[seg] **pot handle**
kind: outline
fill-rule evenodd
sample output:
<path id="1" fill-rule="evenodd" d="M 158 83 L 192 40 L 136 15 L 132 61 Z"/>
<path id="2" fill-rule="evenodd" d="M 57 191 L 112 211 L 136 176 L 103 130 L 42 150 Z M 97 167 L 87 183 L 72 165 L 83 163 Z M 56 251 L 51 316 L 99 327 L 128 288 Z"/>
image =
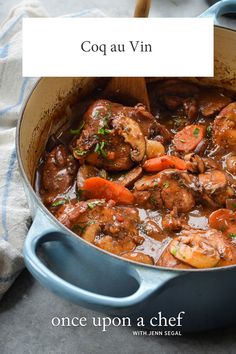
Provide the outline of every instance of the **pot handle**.
<path id="1" fill-rule="evenodd" d="M 214 24 L 218 26 L 221 26 L 221 24 L 219 20 L 220 16 L 231 13 L 236 13 L 236 1 L 234 0 L 223 0 L 219 1 L 209 8 L 198 17 L 212 17 L 214 21 Z"/>
<path id="2" fill-rule="evenodd" d="M 150 269 L 140 266 L 135 266 L 126 261 L 122 261 L 123 271 L 127 274 L 134 277 L 138 281 L 139 286 L 136 292 L 131 295 L 124 297 L 115 297 L 98 294 L 94 292 L 88 291 L 70 283 L 60 277 L 51 271 L 42 261 L 37 254 L 38 247 L 46 242 L 57 241 L 67 243 L 68 238 L 73 236 L 68 235 L 54 223 L 39 210 L 38 210 L 33 223 L 26 238 L 24 246 L 24 258 L 26 266 L 38 281 L 55 293 L 72 301 L 82 305 L 92 305 L 95 307 L 105 306 L 109 308 L 124 308 L 136 305 L 143 301 L 156 291 L 161 292 L 169 281 L 179 275 L 181 272 L 169 271 L 160 271 L 150 268 Z M 124 268 L 123 262 L 127 263 Z M 95 268 L 92 272 L 96 272 Z"/>

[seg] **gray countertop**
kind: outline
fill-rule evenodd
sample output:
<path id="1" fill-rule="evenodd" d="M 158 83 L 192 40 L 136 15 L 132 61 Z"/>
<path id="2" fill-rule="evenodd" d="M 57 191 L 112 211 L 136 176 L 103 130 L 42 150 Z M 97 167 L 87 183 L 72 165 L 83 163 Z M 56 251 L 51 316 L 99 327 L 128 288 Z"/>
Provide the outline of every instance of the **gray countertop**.
<path id="1" fill-rule="evenodd" d="M 105 316 L 70 303 L 62 299 L 57 297 L 45 289 L 36 281 L 32 277 L 26 270 L 18 278 L 13 286 L 8 292 L 0 304 L 0 352 L 3 354 L 9 354 L 13 353 L 22 354 L 60 353 L 73 354 L 90 354 L 95 353 L 100 354 L 108 354 L 112 353 L 121 354 L 136 354 L 153 353 L 168 354 L 187 353 L 196 354 L 213 353 L 215 354 L 228 352 L 228 354 L 236 352 L 236 328 L 219 330 L 210 332 L 184 335 L 181 337 L 151 337 L 133 336 L 131 328 L 114 327 L 110 326 L 106 332 L 102 332 L 100 328 L 94 327 L 90 325 L 92 316 Z M 50 320 L 55 317 L 86 317 L 88 321 L 88 327 L 53 327 Z"/>
<path id="2" fill-rule="evenodd" d="M 104 333 L 99 329 L 90 325 L 86 327 L 53 327 L 51 323 L 52 317 L 85 317 L 89 320 L 93 316 L 100 316 L 91 311 L 70 303 L 54 295 L 40 285 L 28 272 L 24 271 L 4 297 L 0 303 L 0 353 L 5 354 L 15 353 L 19 354 L 34 353 L 66 353 L 71 354 L 78 353 L 82 354 L 99 353 L 134 354 L 143 353 L 202 353 L 236 353 L 236 328 L 226 329 L 205 333 L 184 335 L 180 337 L 151 337 L 133 336 L 131 328 L 111 327 Z M 107 16 L 132 16 L 134 0 L 119 0 L 115 1 L 103 0 L 72 0 L 68 1 L 44 0 L 42 2 L 50 15 L 55 16 L 79 11 L 92 7 L 100 8 Z M 196 16 L 206 9 L 213 1 L 199 0 L 153 0 L 150 16 Z M 4 18 L 10 8 L 16 4 L 18 0 L 0 1 L 0 21 Z"/>

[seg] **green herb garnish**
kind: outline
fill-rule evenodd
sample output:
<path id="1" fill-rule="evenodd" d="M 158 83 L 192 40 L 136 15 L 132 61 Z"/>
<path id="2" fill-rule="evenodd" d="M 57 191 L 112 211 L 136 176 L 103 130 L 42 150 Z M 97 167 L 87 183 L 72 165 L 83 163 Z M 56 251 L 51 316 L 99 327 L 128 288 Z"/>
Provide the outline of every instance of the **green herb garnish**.
<path id="1" fill-rule="evenodd" d="M 163 188 L 168 188 L 169 186 L 169 181 L 168 183 L 167 181 L 163 183 Z"/>
<path id="2" fill-rule="evenodd" d="M 180 142 L 185 143 L 186 141 L 187 140 L 181 139 L 180 138 Z"/>
<path id="3" fill-rule="evenodd" d="M 174 256 L 176 256 L 177 252 L 177 249 L 175 248 L 171 250 L 171 254 Z"/>
<path id="4" fill-rule="evenodd" d="M 62 205 L 64 205 L 66 202 L 66 200 L 64 199 L 60 200 L 58 200 L 52 203 L 51 205 L 52 207 L 56 207 Z"/>
<path id="5" fill-rule="evenodd" d="M 101 205 L 105 202 L 101 201 L 93 201 L 95 202 L 91 202 L 87 203 L 87 206 L 91 209 L 92 209 L 97 206 L 100 205 Z"/>
<path id="6" fill-rule="evenodd" d="M 193 135 L 197 138 L 199 134 L 200 130 L 199 128 L 195 128 L 193 132 Z"/>
<path id="7" fill-rule="evenodd" d="M 87 226 L 88 226 L 92 225 L 96 223 L 96 221 L 92 220 L 91 220 L 87 222 L 86 225 Z"/>
<path id="8" fill-rule="evenodd" d="M 230 233 L 229 236 L 233 238 L 236 237 L 236 233 Z"/>
<path id="9" fill-rule="evenodd" d="M 105 150 L 104 152 L 105 142 L 103 141 L 101 142 L 96 144 L 94 151 L 95 152 L 102 156 L 103 158 L 107 158 L 107 154 Z"/>
<path id="10" fill-rule="evenodd" d="M 112 115 L 112 112 L 108 112 L 103 118 L 103 122 L 104 126 L 107 126 L 110 119 Z"/>
<path id="11" fill-rule="evenodd" d="M 82 122 L 78 129 L 70 129 L 70 134 L 75 135 L 79 135 L 84 126 L 85 122 Z"/>
<path id="12" fill-rule="evenodd" d="M 211 138 L 212 134 L 212 126 L 209 125 L 206 130 L 207 135 L 206 133 L 207 137 L 207 138 Z"/>
<path id="13" fill-rule="evenodd" d="M 112 130 L 107 129 L 103 127 L 104 128 L 101 128 L 98 130 L 98 134 L 103 135 L 109 134 L 111 131 Z"/>
<path id="14" fill-rule="evenodd" d="M 99 153 L 100 145 L 98 142 L 95 147 L 94 152 Z"/>
<path id="15" fill-rule="evenodd" d="M 74 149 L 75 154 L 78 156 L 83 156 L 88 152 L 86 150 L 76 149 Z"/>

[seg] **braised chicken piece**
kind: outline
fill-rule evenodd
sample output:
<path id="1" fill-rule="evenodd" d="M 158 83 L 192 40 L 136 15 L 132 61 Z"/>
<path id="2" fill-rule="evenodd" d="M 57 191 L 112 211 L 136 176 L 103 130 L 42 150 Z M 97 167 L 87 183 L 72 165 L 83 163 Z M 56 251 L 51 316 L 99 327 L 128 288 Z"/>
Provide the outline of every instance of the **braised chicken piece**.
<path id="1" fill-rule="evenodd" d="M 52 134 L 46 146 L 46 151 L 41 157 L 36 177 L 36 189 L 45 205 L 58 221 L 83 240 L 105 251 L 123 257 L 123 262 L 132 261 L 149 265 L 191 270 L 226 266 L 236 264 L 236 94 L 217 87 L 208 87 L 196 84 L 193 80 L 167 79 L 148 83 L 151 113 L 139 102 L 133 107 L 99 98 L 99 90 L 85 102 L 79 102 L 71 108 L 72 121 L 59 131 Z"/>
<path id="2" fill-rule="evenodd" d="M 146 145 L 145 138 L 153 135 L 157 130 L 154 117 L 141 105 L 134 107 L 124 107 L 123 105 L 104 100 L 98 100 L 90 107 L 84 116 L 84 124 L 82 132 L 74 147 L 74 156 L 78 159 L 84 159 L 89 163 L 95 166 L 104 168 L 110 171 L 128 170 L 132 166 L 134 162 L 139 162 L 144 158 Z"/>
<path id="3" fill-rule="evenodd" d="M 161 189 L 159 188 L 157 175 L 153 175 L 155 176 L 145 176 L 137 181 L 134 185 L 134 192 L 133 192 L 135 199 L 135 204 L 140 207 L 147 209 L 159 209 L 163 207 L 163 202 L 161 196 Z"/>
<path id="4" fill-rule="evenodd" d="M 196 86 L 186 82 L 180 80 L 175 82 L 172 80 L 167 80 L 162 83 L 158 89 L 158 93 L 164 102 L 168 109 L 172 110 L 176 110 L 178 107 L 183 105 L 184 112 L 190 121 L 197 118 L 198 114 L 201 113 L 205 117 L 213 116 L 218 113 L 226 106 L 231 102 L 231 95 L 218 88 L 206 88 L 202 87 L 198 89 Z"/>
<path id="5" fill-rule="evenodd" d="M 226 146 L 224 147 L 230 146 L 234 148 L 235 150 L 236 144 L 236 102 L 234 102 L 229 104 L 229 105 L 222 109 L 218 116 L 215 118 L 213 126 L 213 136 L 215 140 L 215 142 L 221 146 Z"/>
<path id="6" fill-rule="evenodd" d="M 191 210 L 195 206 L 195 202 L 194 195 L 190 187 L 194 184 L 194 177 L 182 171 L 176 170 L 167 169 L 159 173 L 159 185 L 161 189 L 161 197 L 166 208 L 170 210 L 176 209 L 180 214 L 181 212 L 185 213 Z"/>
<path id="7" fill-rule="evenodd" d="M 100 199 L 98 200 L 91 200 L 79 202 L 72 204 L 65 204 L 60 207 L 55 214 L 55 215 L 60 222 L 78 234 L 86 240 L 110 252 L 118 254 L 133 250 L 137 244 L 141 244 L 144 240 L 139 234 L 138 228 L 139 218 L 136 208 L 121 207 L 117 207 L 111 202 L 107 204 L 105 200 Z"/>
<path id="8" fill-rule="evenodd" d="M 190 122 L 195 120 L 197 118 L 199 109 L 197 100 L 195 98 L 189 97 L 183 101 L 183 105 L 184 111 L 186 115 L 190 121 Z"/>
<path id="9" fill-rule="evenodd" d="M 41 194 L 45 204 L 49 204 L 59 195 L 67 192 L 71 187 L 73 185 L 77 170 L 77 163 L 71 154 L 70 155 L 62 144 L 56 147 L 46 156 L 42 171 L 42 175 Z"/>
<path id="10" fill-rule="evenodd" d="M 215 89 L 210 91 L 206 89 L 204 89 L 200 91 L 199 96 L 199 103 L 200 111 L 204 117 L 212 116 L 220 112 L 220 110 L 224 108 L 226 106 L 231 102 L 231 98 L 227 96 L 222 92 L 219 92 L 221 91 Z"/>
<path id="11" fill-rule="evenodd" d="M 198 87 L 196 85 L 189 83 L 188 82 L 176 79 L 171 79 L 163 81 L 158 85 L 157 89 L 157 93 L 159 97 L 165 96 L 184 97 L 190 97 L 197 94 L 199 91 Z"/>
<path id="12" fill-rule="evenodd" d="M 199 175 L 199 183 L 201 191 L 202 197 L 210 206 L 215 207 L 220 207 L 225 205 L 227 198 L 234 196 L 234 190 L 229 186 L 226 173 L 222 171 L 218 170 L 212 170 Z"/>
<path id="13" fill-rule="evenodd" d="M 191 176 L 184 172 L 177 170 L 171 169 L 167 169 L 157 174 L 152 176 L 146 176 L 139 180 L 135 184 L 135 190 L 140 191 L 149 191 L 150 193 L 149 201 L 152 203 L 154 208 L 160 208 L 163 204 L 167 209 L 171 210 L 175 208 L 179 212 L 188 212 L 194 207 L 195 203 L 194 197 L 190 187 L 193 183 L 194 176 Z M 136 191 L 136 200 L 138 199 L 138 195 Z"/>

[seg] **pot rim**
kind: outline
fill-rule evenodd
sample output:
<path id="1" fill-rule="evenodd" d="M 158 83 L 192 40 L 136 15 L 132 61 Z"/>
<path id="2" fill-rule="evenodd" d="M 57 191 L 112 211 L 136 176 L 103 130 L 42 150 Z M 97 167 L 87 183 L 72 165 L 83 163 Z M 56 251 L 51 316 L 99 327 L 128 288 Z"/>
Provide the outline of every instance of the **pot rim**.
<path id="1" fill-rule="evenodd" d="M 19 119 L 17 123 L 16 132 L 15 142 L 16 146 L 17 159 L 21 177 L 24 181 L 28 189 L 36 204 L 50 221 L 54 223 L 58 228 L 62 228 L 64 232 L 77 239 L 78 239 L 78 235 L 77 235 L 72 231 L 59 222 L 56 218 L 44 205 L 32 186 L 28 178 L 24 169 L 21 157 L 20 146 L 20 135 L 21 125 L 24 117 L 24 113 L 27 105 L 32 95 L 39 83 L 43 78 L 38 78 L 29 92 L 26 97 L 23 104 L 19 114 Z M 115 258 L 121 261 L 130 263 L 138 267 L 142 267 L 164 271 L 168 271 L 180 273 L 197 272 L 206 272 L 221 271 L 233 268 L 236 268 L 236 264 L 222 267 L 207 268 L 199 269 L 182 269 L 152 265 L 144 264 L 136 262 L 132 260 L 125 259 L 120 256 L 114 254 L 102 249 L 97 246 L 92 244 L 80 237 L 80 241 L 84 242 L 86 244 L 107 255 Z M 235 32 L 233 29 L 224 28 L 223 29 Z M 221 28 L 223 27 L 215 26 Z"/>

